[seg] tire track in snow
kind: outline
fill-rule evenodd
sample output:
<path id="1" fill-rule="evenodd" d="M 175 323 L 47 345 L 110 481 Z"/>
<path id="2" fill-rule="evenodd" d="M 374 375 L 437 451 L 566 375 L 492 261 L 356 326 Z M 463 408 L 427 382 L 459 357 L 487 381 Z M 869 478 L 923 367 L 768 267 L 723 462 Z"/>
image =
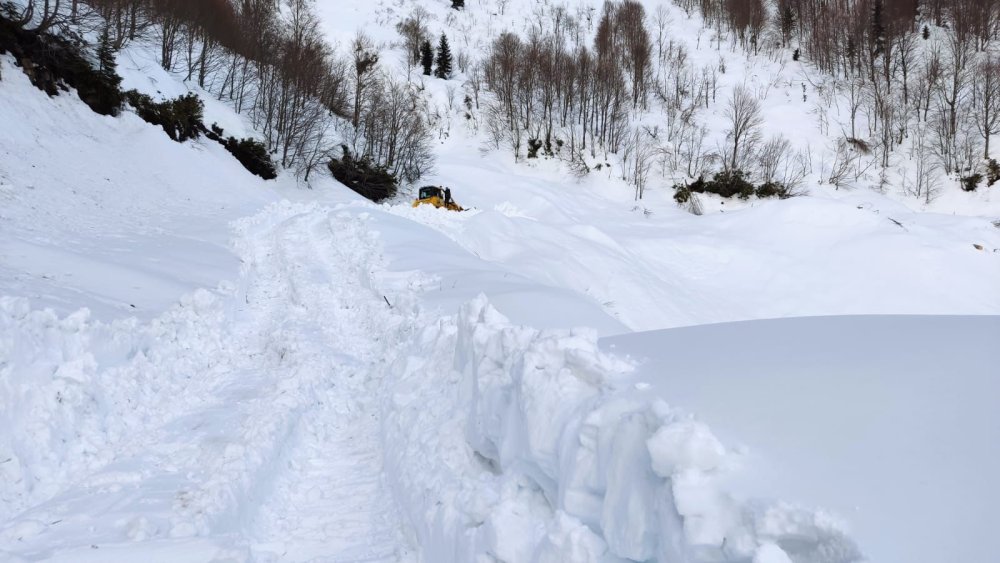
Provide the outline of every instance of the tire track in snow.
<path id="1" fill-rule="evenodd" d="M 178 560 L 317 560 L 322 561 L 405 560 L 409 552 L 392 499 L 383 483 L 377 376 L 392 336 L 406 320 L 394 314 L 372 290 L 371 268 L 378 266 L 378 242 L 359 216 L 312 206 L 295 206 L 285 203 L 237 224 L 237 243 L 245 264 L 238 288 L 220 300 L 204 293 L 191 322 L 193 339 L 160 344 L 168 353 L 149 350 L 138 371 L 167 379 L 159 388 L 170 394 L 145 397 L 135 408 L 155 414 L 155 424 L 102 452 L 103 468 L 70 478 L 56 495 L 0 525 L 0 557 L 95 557 L 94 549 L 125 550 L 135 559 L 155 553 Z M 210 335 L 219 346 L 206 346 L 196 335 Z M 206 372 L 195 365 L 215 365 Z"/>
<path id="2" fill-rule="evenodd" d="M 312 331 L 320 335 L 316 342 L 334 348 L 337 366 L 327 386 L 318 391 L 317 405 L 304 414 L 297 427 L 294 442 L 286 460 L 286 468 L 276 480 L 272 494 L 259 510 L 254 522 L 255 556 L 262 560 L 307 561 L 399 561 L 407 557 L 401 524 L 391 496 L 383 482 L 379 411 L 376 399 L 379 383 L 374 366 L 386 353 L 381 335 L 391 331 L 394 320 L 380 299 L 369 290 L 369 270 L 376 241 L 365 237 L 367 233 L 354 216 L 311 213 L 287 220 L 272 239 L 281 267 L 288 275 L 288 289 Z"/>

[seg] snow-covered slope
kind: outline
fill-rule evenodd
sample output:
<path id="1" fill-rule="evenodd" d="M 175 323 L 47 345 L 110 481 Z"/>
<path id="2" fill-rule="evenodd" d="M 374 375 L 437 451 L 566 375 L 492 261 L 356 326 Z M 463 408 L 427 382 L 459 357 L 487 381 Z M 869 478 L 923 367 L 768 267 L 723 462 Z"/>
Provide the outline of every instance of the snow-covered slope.
<path id="1" fill-rule="evenodd" d="M 0 293 L 28 297 L 35 308 L 51 307 L 63 314 L 85 307 L 102 320 L 132 315 L 151 320 L 185 293 L 232 277 L 240 265 L 228 247 L 229 234 L 220 226 L 250 213 L 276 198 L 274 191 L 244 169 L 220 145 L 210 142 L 174 143 L 160 130 L 128 112 L 117 118 L 98 116 L 71 94 L 50 98 L 33 86 L 8 56 L 0 56 L 4 79 L 0 83 L 0 194 L 3 236 L 0 241 Z M 145 71 L 146 90 L 153 86 L 151 78 L 160 78 L 158 89 L 184 88 L 174 78 Z M 141 71 L 124 66 L 123 73 L 133 79 Z"/>
<path id="2" fill-rule="evenodd" d="M 634 331 L 707 323 L 792 316 L 854 314 L 1000 314 L 1000 231 L 986 218 L 914 212 L 884 196 L 861 190 L 755 203 L 749 207 L 697 217 L 677 208 L 673 202 L 651 197 L 638 204 L 609 178 L 568 179 L 554 166 L 527 167 L 503 161 L 502 157 L 482 157 L 463 139 L 444 145 L 437 179 L 452 187 L 460 203 L 476 209 L 464 214 L 445 214 L 399 205 L 392 212 L 429 223 L 468 250 L 541 283 L 570 288 L 584 294 Z"/>
<path id="3" fill-rule="evenodd" d="M 579 180 L 557 161 L 513 162 L 509 154 L 484 151 L 484 135 L 446 100 L 462 82 L 427 80 L 425 96 L 437 118 L 437 173 L 426 181 L 450 186 L 467 213 L 411 207 L 405 195 L 391 205 L 371 205 L 326 177 L 302 191 L 289 176 L 264 184 L 213 142 L 176 143 L 129 112 L 115 119 L 95 116 L 71 94 L 48 99 L 5 56 L 0 59 L 0 559 L 84 561 L 645 561 L 794 563 L 989 561 L 996 454 L 989 445 L 1000 438 L 994 351 L 1000 302 L 1000 235 L 990 195 L 957 193 L 928 208 L 898 194 L 816 188 L 808 198 L 744 203 L 707 199 L 704 217 L 678 209 L 667 189 L 651 189 L 639 203 L 612 165 Z M 525 29 L 549 13 L 550 2 L 468 0 L 463 14 L 438 1 L 428 6 L 432 32 L 449 31 L 457 51 L 474 52 L 503 29 Z M 344 45 L 363 26 L 384 46 L 383 67 L 404 77 L 394 26 L 416 3 L 401 1 L 358 4 L 319 0 L 328 34 Z M 157 68 L 148 46 L 138 45 L 118 57 L 127 87 L 169 98 L 192 88 Z M 240 135 L 255 135 L 226 105 L 206 99 L 206 119 Z M 672 10 L 677 39 L 706 61 L 719 53 L 696 51 L 702 31 Z M 844 314 L 947 314 L 955 316 L 759 319 Z M 769 81 L 774 64 L 755 59 L 746 71 Z M 777 101 L 801 84 L 778 80 Z"/>

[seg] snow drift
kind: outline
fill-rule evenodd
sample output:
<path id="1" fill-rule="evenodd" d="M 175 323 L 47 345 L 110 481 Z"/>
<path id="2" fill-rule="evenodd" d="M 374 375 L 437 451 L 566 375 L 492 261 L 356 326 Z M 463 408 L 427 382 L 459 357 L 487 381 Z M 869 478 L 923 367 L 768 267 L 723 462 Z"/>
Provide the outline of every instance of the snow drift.
<path id="1" fill-rule="evenodd" d="M 442 319 L 418 333 L 410 349 L 388 368 L 386 380 L 391 393 L 385 404 L 386 461 L 389 478 L 428 561 L 471 561 L 485 555 L 505 561 L 748 561 L 781 561 L 779 544 L 794 545 L 797 561 L 843 562 L 860 560 L 860 552 L 833 517 L 787 505 L 739 502 L 725 493 L 724 478 L 734 467 L 734 458 L 703 423 L 626 383 L 630 366 L 598 350 L 596 334 L 590 331 L 542 331 L 512 325 L 482 297 L 466 305 L 457 317 Z"/>

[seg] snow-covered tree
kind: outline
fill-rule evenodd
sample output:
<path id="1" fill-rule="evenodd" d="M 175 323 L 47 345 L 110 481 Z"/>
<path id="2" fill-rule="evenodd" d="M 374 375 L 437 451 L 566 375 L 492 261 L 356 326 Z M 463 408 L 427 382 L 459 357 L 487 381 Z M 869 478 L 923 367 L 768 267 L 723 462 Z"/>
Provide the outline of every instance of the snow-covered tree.
<path id="1" fill-rule="evenodd" d="M 445 79 L 450 78 L 452 71 L 452 56 L 446 35 L 442 33 L 439 43 L 437 55 L 435 62 L 436 66 L 434 73 L 436 77 Z"/>

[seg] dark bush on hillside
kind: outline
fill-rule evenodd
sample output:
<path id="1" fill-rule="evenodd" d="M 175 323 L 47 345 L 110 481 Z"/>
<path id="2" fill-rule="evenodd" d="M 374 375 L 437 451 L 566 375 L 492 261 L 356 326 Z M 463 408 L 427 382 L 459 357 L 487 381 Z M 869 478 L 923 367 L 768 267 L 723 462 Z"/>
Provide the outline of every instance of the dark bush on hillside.
<path id="1" fill-rule="evenodd" d="M 1000 163 L 995 159 L 990 159 L 987 165 L 987 180 L 988 186 L 992 186 L 997 183 L 1000 179 Z"/>
<path id="2" fill-rule="evenodd" d="M 259 141 L 249 138 L 238 140 L 234 137 L 230 137 L 221 144 L 249 171 L 267 181 L 277 177 L 276 169 L 265 145 Z"/>
<path id="3" fill-rule="evenodd" d="M 251 138 L 238 139 L 232 136 L 225 138 L 224 129 L 214 122 L 204 134 L 208 139 L 218 142 L 229 152 L 250 172 L 266 180 L 277 178 L 276 168 L 265 144 Z"/>
<path id="4" fill-rule="evenodd" d="M 788 188 L 780 183 L 772 181 L 762 184 L 755 189 L 755 194 L 759 198 L 763 198 L 776 197 L 780 199 L 785 199 L 791 196 Z"/>
<path id="5" fill-rule="evenodd" d="M 140 118 L 152 124 L 161 126 L 171 139 L 178 142 L 183 142 L 189 139 L 197 138 L 206 129 L 202 121 L 204 105 L 197 95 L 192 93 L 162 102 L 156 102 L 149 96 L 130 89 L 124 95 L 126 100 L 136 111 Z"/>
<path id="6" fill-rule="evenodd" d="M 789 198 L 793 195 L 787 186 L 777 182 L 768 182 L 756 187 L 745 178 L 745 174 L 741 170 L 717 172 L 711 180 L 705 180 L 703 176 L 687 184 L 677 184 L 673 186 L 675 191 L 674 198 L 678 203 L 687 203 L 690 199 L 692 193 L 713 193 L 725 198 L 730 198 L 736 196 L 742 199 L 747 199 L 753 195 L 762 198 L 777 197 L 781 199 Z"/>
<path id="7" fill-rule="evenodd" d="M 76 89 L 79 98 L 99 115 L 118 115 L 122 105 L 122 96 L 118 85 L 120 80 L 113 70 L 106 72 L 93 68 L 83 53 L 82 42 L 72 42 L 62 37 L 24 30 L 0 8 L 0 53 L 10 53 L 29 78 L 33 85 L 51 96 L 55 96 L 72 88 Z"/>
<path id="8" fill-rule="evenodd" d="M 981 182 L 983 181 L 984 177 L 981 173 L 974 173 L 972 175 L 965 176 L 960 179 L 962 185 L 962 189 L 967 192 L 971 192 L 976 190 Z"/>
<path id="9" fill-rule="evenodd" d="M 538 151 L 542 148 L 543 144 L 540 140 L 536 139 L 529 139 L 527 143 L 527 158 L 537 158 L 538 154 Z"/>
<path id="10" fill-rule="evenodd" d="M 715 193 L 723 197 L 729 198 L 734 196 L 738 196 L 742 199 L 747 199 L 754 194 L 755 190 L 753 184 L 746 180 L 743 172 L 739 170 L 725 171 L 715 174 L 712 181 L 704 183 L 704 189 L 710 193 Z"/>
<path id="11" fill-rule="evenodd" d="M 343 158 L 329 161 L 328 167 L 335 179 L 347 186 L 362 196 L 375 202 L 379 202 L 394 196 L 397 190 L 397 181 L 395 177 L 383 168 L 375 165 L 368 159 L 362 159 L 358 160 L 351 156 L 347 148 L 343 146 Z"/>
<path id="12" fill-rule="evenodd" d="M 683 184 L 677 184 L 673 186 L 675 191 L 674 198 L 677 203 L 682 204 L 690 202 L 692 192 L 688 186 Z"/>

